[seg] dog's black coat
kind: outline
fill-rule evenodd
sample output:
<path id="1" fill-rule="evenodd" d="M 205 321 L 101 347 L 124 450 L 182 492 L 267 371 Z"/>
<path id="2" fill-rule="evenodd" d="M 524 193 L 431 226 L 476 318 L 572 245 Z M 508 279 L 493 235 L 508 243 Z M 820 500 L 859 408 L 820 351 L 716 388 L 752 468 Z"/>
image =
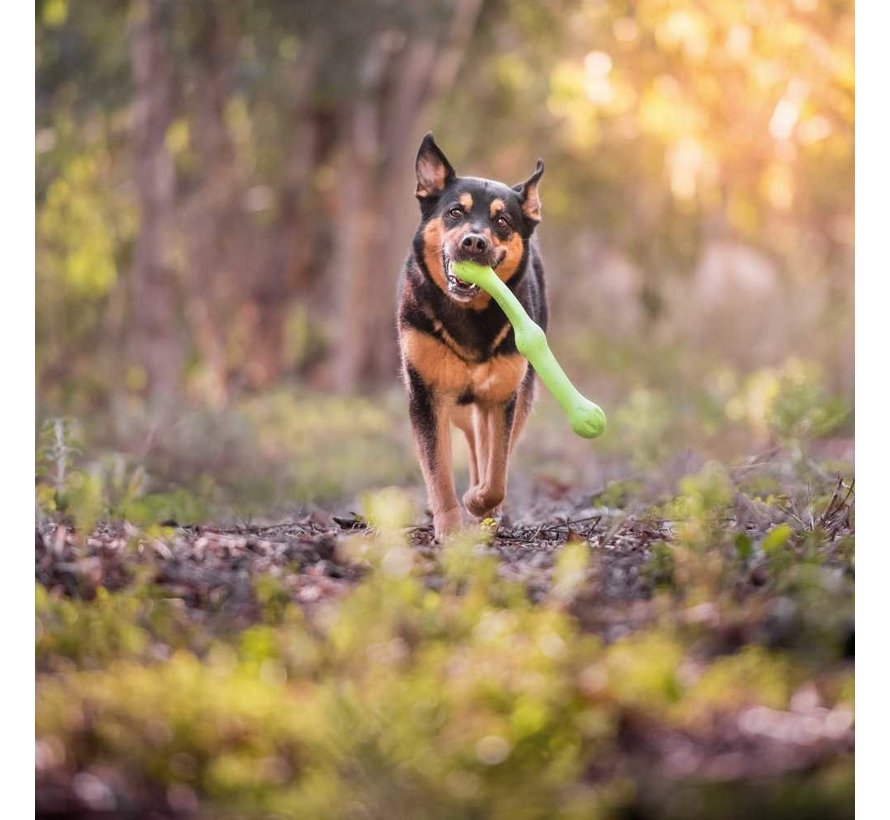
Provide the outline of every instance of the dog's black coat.
<path id="1" fill-rule="evenodd" d="M 442 332 L 435 329 L 434 320 L 438 320 L 450 336 L 462 346 L 476 352 L 479 363 L 493 356 L 518 353 L 512 328 L 494 350 L 492 346 L 508 319 L 493 298 L 483 310 L 474 310 L 455 304 L 433 279 L 424 259 L 425 244 L 424 231 L 429 219 L 438 215 L 438 209 L 427 209 L 416 232 L 399 281 L 399 325 L 412 327 L 442 340 Z M 543 263 L 532 225 L 523 236 L 524 252 L 518 269 L 506 283 L 531 318 L 546 331 L 548 323 L 548 311 Z M 510 195 L 519 211 L 519 195 L 512 189 L 498 182 L 456 177 L 439 198 L 447 202 L 450 193 L 467 192 L 473 196 L 474 210 L 487 210 L 489 201 L 497 196 L 506 200 Z M 406 291 L 406 280 L 410 282 L 410 297 Z"/>

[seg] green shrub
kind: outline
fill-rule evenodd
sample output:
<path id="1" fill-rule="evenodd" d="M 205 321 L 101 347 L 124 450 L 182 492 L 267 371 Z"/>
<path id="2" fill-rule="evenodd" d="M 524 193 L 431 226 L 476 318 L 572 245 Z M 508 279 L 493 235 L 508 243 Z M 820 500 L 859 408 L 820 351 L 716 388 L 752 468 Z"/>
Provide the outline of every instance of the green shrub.
<path id="1" fill-rule="evenodd" d="M 666 626 L 644 630 L 609 646 L 582 632 L 565 608 L 588 570 L 587 545 L 571 544 L 557 562 L 554 593 L 541 605 L 532 604 L 522 586 L 498 578 L 496 562 L 479 554 L 486 534 L 458 539 L 445 548 L 442 590 L 428 590 L 421 569 L 395 529 L 353 538 L 353 550 L 372 565 L 374 572 L 343 600 L 324 602 L 311 618 L 283 599 L 281 586 L 271 581 L 255 585 L 265 620 L 206 645 L 145 590 L 100 596 L 91 603 L 55 600 L 38 587 L 38 664 L 56 672 L 38 677 L 38 742 L 63 748 L 71 772 L 100 765 L 117 767 L 134 789 L 188 790 L 212 816 L 275 814 L 291 817 L 526 817 L 609 817 L 634 796 L 620 776 L 590 787 L 585 775 L 595 763 L 620 755 L 619 726 L 628 714 L 680 728 L 700 725 L 748 703 L 783 708 L 795 673 L 786 661 L 757 648 L 714 662 L 691 661 L 683 635 Z"/>

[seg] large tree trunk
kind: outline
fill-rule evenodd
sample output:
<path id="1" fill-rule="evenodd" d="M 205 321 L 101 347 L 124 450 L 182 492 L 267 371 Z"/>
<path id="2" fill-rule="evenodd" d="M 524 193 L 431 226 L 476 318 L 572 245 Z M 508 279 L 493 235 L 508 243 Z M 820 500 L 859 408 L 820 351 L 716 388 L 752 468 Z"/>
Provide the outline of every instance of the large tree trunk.
<path id="1" fill-rule="evenodd" d="M 216 404 L 222 404 L 227 397 L 232 351 L 227 349 L 227 337 L 235 331 L 238 309 L 245 302 L 253 272 L 247 266 L 254 263 L 247 248 L 248 234 L 244 216 L 239 205 L 243 184 L 234 146 L 225 117 L 225 110 L 233 92 L 233 74 L 236 66 L 237 31 L 231 10 L 226 5 L 200 4 L 186 10 L 185 22 L 194 27 L 191 43 L 192 63 L 194 67 L 193 96 L 189 102 L 193 144 L 200 161 L 200 179 L 187 201 L 183 216 L 184 242 L 188 249 L 188 270 L 189 284 L 186 314 L 203 370 L 200 388 L 204 398 Z"/>
<path id="2" fill-rule="evenodd" d="M 177 283 L 172 257 L 172 227 L 175 177 L 173 161 L 165 144 L 165 137 L 173 115 L 174 95 L 172 58 L 166 48 L 170 6 L 166 0 L 138 0 L 134 5 L 134 19 L 130 40 L 133 88 L 133 124 L 135 155 L 135 176 L 140 213 L 140 225 L 135 244 L 130 293 L 130 352 L 133 362 L 141 369 L 148 395 L 153 404 L 165 403 L 179 391 L 184 356 L 177 312 Z"/>
<path id="3" fill-rule="evenodd" d="M 263 261 L 252 283 L 249 310 L 254 329 L 252 333 L 252 359 L 247 378 L 252 387 L 262 387 L 273 383 L 281 374 L 290 358 L 285 329 L 290 309 L 298 296 L 309 303 L 320 272 L 325 268 L 319 241 L 322 227 L 329 216 L 325 204 L 313 188 L 312 179 L 314 172 L 326 162 L 333 142 L 328 113 L 314 104 L 313 95 L 320 50 L 312 43 L 293 72 L 294 80 L 289 90 L 289 104 L 294 110 L 289 118 L 291 138 L 283 173 L 283 184 L 278 206 L 278 218 L 266 233 L 263 245 Z"/>
<path id="4" fill-rule="evenodd" d="M 254 389 L 269 386 L 279 378 L 287 361 L 285 326 L 293 300 L 311 281 L 307 271 L 317 264 L 316 234 L 325 217 L 311 191 L 311 177 L 328 150 L 323 116 L 313 109 L 312 96 L 319 54 L 313 43 L 305 49 L 285 97 L 292 121 L 291 146 L 284 165 L 277 220 L 262 226 L 241 206 L 251 180 L 229 132 L 224 110 L 235 93 L 233 70 L 237 48 L 237 29 L 230 8 L 208 4 L 192 10 L 196 26 L 193 44 L 196 95 L 192 104 L 193 144 L 200 159 L 200 181 L 190 197 L 185 216 L 191 286 L 187 314 L 205 372 L 201 388 L 207 399 L 223 402 L 232 383 L 245 384 Z"/>
<path id="5" fill-rule="evenodd" d="M 360 91 L 348 114 L 341 160 L 339 192 L 340 209 L 336 242 L 334 279 L 338 288 L 338 339 L 334 359 L 334 379 L 338 389 L 347 390 L 378 385 L 396 374 L 395 287 L 398 271 L 405 255 L 411 230 L 412 180 L 411 146 L 420 139 L 423 121 L 452 84 L 479 13 L 482 0 L 454 0 L 447 25 L 437 27 L 429 20 L 404 33 L 400 42 L 390 29 L 370 39 L 359 79 Z"/>

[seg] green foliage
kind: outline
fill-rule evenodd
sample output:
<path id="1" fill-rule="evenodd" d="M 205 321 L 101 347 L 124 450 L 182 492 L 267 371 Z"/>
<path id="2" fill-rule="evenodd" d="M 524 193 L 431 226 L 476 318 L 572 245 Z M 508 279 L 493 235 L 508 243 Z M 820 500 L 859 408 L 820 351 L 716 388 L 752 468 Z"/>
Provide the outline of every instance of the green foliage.
<path id="1" fill-rule="evenodd" d="M 522 66 L 494 46 L 482 51 L 489 56 L 467 71 L 467 81 L 454 94 L 442 126 L 471 155 L 504 153 L 487 147 L 483 130 L 477 134 L 464 127 L 477 100 L 487 103 L 487 119 L 508 125 L 529 120 L 527 111 L 542 111 L 527 124 L 546 137 L 550 148 L 576 161 L 549 176 L 548 209 L 559 219 L 584 224 L 589 213 L 638 258 L 650 260 L 657 254 L 663 265 L 646 273 L 654 279 L 665 268 L 689 263 L 699 249 L 702 223 L 718 212 L 735 233 L 800 259 L 800 216 L 827 212 L 843 198 L 845 212 L 850 212 L 853 106 L 852 5 L 838 4 L 801 13 L 790 4 L 716 2 L 703 9 L 692 3 L 649 0 L 630 6 L 623 2 L 588 4 L 513 4 L 493 32 L 483 27 L 479 37 L 496 44 L 506 30 L 514 42 L 521 42 Z M 751 137 L 743 148 L 736 137 L 740 128 Z M 831 43 L 829 58 L 816 48 L 815 43 Z M 835 179 L 833 201 L 827 179 Z"/>
<path id="2" fill-rule="evenodd" d="M 82 452 L 79 424 L 71 418 L 55 418 L 47 421 L 40 431 L 40 440 L 37 451 L 37 477 L 49 483 L 57 495 L 64 495 L 65 489 L 73 459 Z"/>
<path id="3" fill-rule="evenodd" d="M 807 441 L 827 435 L 837 429 L 848 417 L 849 411 L 838 397 L 830 395 L 826 389 L 823 371 L 815 363 L 794 361 L 789 363 L 780 375 L 777 393 L 770 409 L 769 422 L 779 440 L 785 443 Z"/>
<path id="4" fill-rule="evenodd" d="M 288 497 L 304 501 L 319 501 L 374 486 L 397 482 L 415 474 L 414 460 L 409 449 L 410 436 L 406 427 L 393 426 L 394 409 L 390 403 L 397 401 L 402 410 L 403 397 L 394 394 L 383 402 L 365 398 L 280 390 L 266 395 L 247 399 L 239 409 L 249 425 L 259 452 L 282 477 Z"/>
<path id="5" fill-rule="evenodd" d="M 632 392 L 626 402 L 618 407 L 614 415 L 613 431 L 621 438 L 620 449 L 631 454 L 633 465 L 639 469 L 644 469 L 662 461 L 670 451 L 672 429 L 675 419 L 673 409 L 665 396 L 661 393 L 644 388 L 638 388 Z"/>
<path id="6" fill-rule="evenodd" d="M 830 434 L 843 424 L 849 415 L 849 410 L 841 399 L 828 391 L 823 369 L 815 362 L 791 358 L 778 368 L 767 368 L 759 370 L 746 377 L 737 393 L 728 400 L 726 408 L 728 417 L 734 420 L 745 420 L 755 435 L 771 435 L 784 445 L 800 447 L 813 440 Z"/>
<path id="7" fill-rule="evenodd" d="M 682 647 L 670 635 L 654 631 L 649 634 L 635 636 L 618 642 L 607 650 L 603 665 L 603 673 L 607 690 L 612 697 L 623 705 L 641 710 L 651 710 L 659 714 L 682 699 L 684 688 L 678 675 L 679 665 L 683 657 Z"/>
<path id="8" fill-rule="evenodd" d="M 661 629 L 642 633 L 607 647 L 581 633 L 561 606 L 535 607 L 503 581 L 468 579 L 471 588 L 433 593 L 419 579 L 387 573 L 385 550 L 375 574 L 328 616 L 312 625 L 269 586 L 260 594 L 267 604 L 275 599 L 275 625 L 257 625 L 218 641 L 200 659 L 152 612 L 151 599 L 141 595 L 102 595 L 92 604 L 52 600 L 38 587 L 38 664 L 53 663 L 59 671 L 38 688 L 38 739 L 44 743 L 63 743 L 72 764 L 83 767 L 94 760 L 125 760 L 138 785 L 183 786 L 220 811 L 276 812 L 295 817 L 410 816 L 419 804 L 430 817 L 477 816 L 556 817 L 606 816 L 621 805 L 621 788 L 586 789 L 579 780 L 592 761 L 615 752 L 617 726 L 623 713 L 641 713 L 686 728 L 747 704 L 784 708 L 792 686 L 788 661 L 756 648 L 704 665 L 692 676 L 682 672 L 686 651 L 678 635 Z M 559 573 L 576 572 L 583 562 L 570 550 Z M 146 648 L 160 641 L 169 649 L 153 656 Z"/>
<path id="9" fill-rule="evenodd" d="M 200 643 L 180 613 L 170 603 L 155 596 L 149 586 L 142 585 L 125 592 L 112 593 L 100 586 L 91 601 L 63 598 L 48 594 L 45 588 L 38 584 L 35 593 L 36 617 L 36 661 L 39 670 L 103 669 L 115 661 L 150 661 L 156 659 L 151 652 L 154 647 L 162 647 L 161 657 L 165 657 L 172 648 L 189 645 L 199 648 Z"/>
<path id="10" fill-rule="evenodd" d="M 147 527 L 169 521 L 173 521 L 182 524 L 191 524 L 202 521 L 206 516 L 207 506 L 204 500 L 183 488 L 179 488 L 166 493 L 149 493 L 128 498 L 124 504 L 113 509 L 114 513 L 138 526 Z"/>
<path id="11" fill-rule="evenodd" d="M 122 365 L 113 355 L 113 347 L 103 350 L 104 335 L 112 329 L 109 317 L 115 313 L 109 307 L 138 222 L 132 202 L 120 195 L 121 187 L 113 182 L 114 169 L 105 135 L 66 154 L 66 119 L 62 114 L 53 137 L 58 143 L 54 149 L 60 161 L 59 171 L 47 183 L 38 207 L 36 228 L 37 244 L 37 376 L 42 382 L 48 373 L 68 371 L 63 385 L 56 383 L 54 400 L 67 400 L 67 393 L 76 393 L 79 399 L 90 397 L 90 391 L 109 391 L 113 386 L 110 373 L 103 369 L 103 359 Z M 83 383 L 75 387 L 70 376 L 81 379 Z"/>
<path id="12" fill-rule="evenodd" d="M 254 583 L 253 592 L 264 621 L 273 624 L 281 623 L 285 616 L 290 598 L 279 577 L 269 575 L 262 575 Z"/>
<path id="13" fill-rule="evenodd" d="M 753 553 L 753 548 L 751 540 L 747 533 L 740 532 L 735 535 L 734 544 L 738 558 L 743 561 L 745 561 L 749 559 Z"/>
<path id="14" fill-rule="evenodd" d="M 64 503 L 59 505 L 59 509 L 67 513 L 74 527 L 85 534 L 92 531 L 105 509 L 101 479 L 98 475 L 88 472 L 75 471 L 68 478 Z"/>
<path id="15" fill-rule="evenodd" d="M 826 658 L 841 657 L 852 650 L 848 643 L 852 638 L 855 613 L 852 578 L 838 567 L 812 560 L 795 563 L 789 562 L 774 568 L 777 590 L 783 595 L 774 605 L 772 614 L 775 626 L 774 643 L 779 646 L 796 645 L 800 654 L 817 662 L 824 662 Z"/>
<path id="16" fill-rule="evenodd" d="M 824 532 L 807 559 L 773 566 L 773 595 L 749 606 L 751 642 L 734 652 L 707 648 L 741 613 L 726 574 L 755 560 L 794 555 L 788 545 L 803 535 L 782 523 L 772 528 L 760 545 L 717 529 L 735 501 L 726 471 L 711 465 L 681 481 L 681 494 L 672 505 L 686 526 L 675 539 L 653 545 L 647 571 L 654 586 L 669 585 L 671 596 L 655 596 L 649 618 L 610 644 L 586 632 L 574 615 L 599 573 L 588 543 L 571 539 L 557 554 L 546 595 L 534 604 L 523 584 L 505 580 L 488 545 L 492 533 L 467 531 L 451 539 L 432 559 L 407 545 L 402 527 L 412 508 L 405 494 L 392 487 L 365 497 L 365 510 L 375 529 L 343 538 L 337 552 L 368 572 L 349 593 L 303 610 L 291 601 L 289 576 L 273 570 L 253 580 L 254 616 L 244 622 L 213 611 L 191 611 L 168 600 L 141 577 L 120 593 L 99 589 L 94 601 L 67 600 L 37 587 L 38 749 L 64 749 L 67 771 L 84 771 L 101 764 L 117 768 L 129 788 L 189 797 L 212 815 L 274 813 L 290 817 L 414 816 L 419 805 L 427 817 L 610 817 L 639 805 L 645 774 L 626 780 L 628 727 L 645 726 L 657 736 L 680 732 L 686 743 L 735 721 L 752 707 L 790 719 L 799 687 L 819 687 L 823 712 L 839 723 L 849 720 L 852 669 L 841 662 L 852 616 L 850 582 L 836 566 Z M 827 789 L 819 774 L 807 781 L 804 796 Z M 723 561 L 730 549 L 744 562 Z"/>
<path id="17" fill-rule="evenodd" d="M 723 466 L 713 461 L 705 466 L 698 475 L 685 477 L 679 482 L 680 494 L 669 506 L 669 515 L 676 520 L 678 538 L 685 544 L 704 547 L 709 546 L 723 533 L 722 518 L 732 497 L 732 485 Z"/>
<path id="18" fill-rule="evenodd" d="M 635 480 L 616 480 L 608 483 L 605 489 L 595 495 L 592 499 L 592 503 L 597 506 L 601 505 L 610 508 L 624 508 L 643 488 L 642 482 Z"/>
<path id="19" fill-rule="evenodd" d="M 535 610 L 508 594 L 514 605 L 504 608 L 496 585 L 463 598 L 453 593 L 440 596 L 425 591 L 420 583 L 383 572 L 351 596 L 320 638 L 289 616 L 286 628 L 252 627 L 237 638 L 237 655 L 220 643 L 203 662 L 182 651 L 159 663 L 140 665 L 127 660 L 110 661 L 104 674 L 71 671 L 42 685 L 38 734 L 61 739 L 75 759 L 97 754 L 116 760 L 124 755 L 149 783 L 184 783 L 212 803 L 247 810 L 281 811 L 289 816 L 353 816 L 357 806 L 376 816 L 386 809 L 408 815 L 417 804 L 429 806 L 433 816 L 509 814 L 524 817 L 544 817 L 553 805 L 564 805 L 564 817 L 597 807 L 593 794 L 563 797 L 561 791 L 579 775 L 584 752 L 602 730 L 583 729 L 577 719 L 586 712 L 573 680 L 580 661 L 566 650 L 577 639 L 563 613 Z M 113 632 L 122 659 L 140 653 L 145 639 Z M 69 635 L 57 616 L 42 623 L 45 647 Z M 94 608 L 95 623 L 121 616 L 123 609 Z M 146 737 L 132 756 L 125 749 L 136 735 Z M 94 624 L 80 636 L 85 641 L 98 634 Z M 87 712 L 98 715 L 98 722 L 81 722 Z"/>
<path id="20" fill-rule="evenodd" d="M 578 540 L 571 540 L 562 548 L 554 569 L 551 595 L 556 601 L 569 602 L 576 596 L 587 580 L 587 573 L 590 562 L 590 551 L 586 542 Z"/>
<path id="21" fill-rule="evenodd" d="M 182 523 L 196 523 L 212 512 L 237 513 L 247 517 L 258 510 L 267 514 L 279 507 L 340 499 L 373 486 L 414 482 L 419 472 L 411 446 L 403 395 L 393 392 L 378 400 L 283 390 L 243 399 L 229 410 L 216 413 L 190 407 L 179 408 L 178 423 L 159 427 L 143 412 L 115 414 L 112 419 L 49 419 L 43 423 L 37 461 L 37 501 L 40 512 L 58 521 L 65 517 L 80 530 L 107 516 L 123 518 L 143 527 L 170 519 Z M 399 515 L 410 515 L 415 505 L 409 504 Z M 148 448 L 134 447 L 134 443 L 149 442 Z"/>
<path id="22" fill-rule="evenodd" d="M 757 646 L 744 647 L 738 654 L 717 660 L 698 678 L 693 687 L 695 708 L 700 709 L 705 706 L 727 708 L 759 704 L 775 709 L 786 708 L 793 689 L 792 671 L 790 665 L 784 657 L 772 654 Z"/>
<path id="23" fill-rule="evenodd" d="M 674 579 L 674 561 L 672 549 L 665 543 L 661 542 L 652 546 L 650 557 L 646 569 L 648 578 L 654 587 L 670 587 Z"/>
<path id="24" fill-rule="evenodd" d="M 64 279 L 59 284 L 69 289 L 72 299 L 95 299 L 106 294 L 115 283 L 117 275 L 114 254 L 116 240 L 105 207 L 99 171 L 95 158 L 82 156 L 72 160 L 66 168 L 66 174 L 55 180 L 48 190 L 38 225 L 38 234 L 47 253 L 46 263 L 64 274 Z"/>
<path id="25" fill-rule="evenodd" d="M 142 465 L 130 466 L 129 460 L 121 453 L 107 453 L 88 463 L 83 453 L 80 426 L 71 419 L 50 419 L 43 426 L 38 454 L 36 499 L 39 513 L 59 521 L 66 522 L 82 533 L 91 533 L 97 522 L 106 517 L 122 518 L 140 527 L 156 526 L 167 520 L 190 522 L 199 520 L 206 515 L 206 500 L 182 488 L 177 488 L 167 492 L 149 492 L 151 480 Z"/>
<path id="26" fill-rule="evenodd" d="M 763 539 L 761 545 L 761 549 L 768 555 L 780 549 L 785 545 L 792 534 L 791 527 L 787 524 L 780 524 L 772 529 Z"/>
<path id="27" fill-rule="evenodd" d="M 403 491 L 395 487 L 391 487 L 371 493 L 365 493 L 363 497 L 363 505 L 366 517 L 369 523 L 380 528 L 385 531 L 392 531 L 408 526 L 416 517 L 414 506 Z"/>
<path id="28" fill-rule="evenodd" d="M 79 425 L 73 419 L 57 418 L 45 422 L 40 435 L 41 442 L 37 454 L 37 497 L 38 511 L 46 515 L 66 516 L 75 527 L 90 533 L 102 514 L 104 507 L 101 480 L 97 475 L 77 468 L 82 451 Z"/>

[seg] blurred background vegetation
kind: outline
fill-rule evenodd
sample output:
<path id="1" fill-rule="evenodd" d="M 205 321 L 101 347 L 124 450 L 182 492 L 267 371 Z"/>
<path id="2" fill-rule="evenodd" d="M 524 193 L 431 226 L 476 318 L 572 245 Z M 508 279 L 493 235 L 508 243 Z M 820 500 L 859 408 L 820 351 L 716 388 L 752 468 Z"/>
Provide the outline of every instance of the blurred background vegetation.
<path id="1" fill-rule="evenodd" d="M 370 485 L 418 483 L 397 376 L 393 315 L 397 275 L 417 219 L 412 180 L 414 155 L 422 133 L 432 128 L 459 172 L 516 181 L 544 156 L 542 244 L 551 285 L 553 346 L 568 370 L 614 419 L 607 438 L 585 450 L 574 445 L 546 396 L 520 450 L 525 466 L 556 480 L 597 483 L 637 473 L 692 452 L 724 460 L 791 437 L 850 436 L 853 371 L 853 7 L 844 0 L 638 0 L 456 0 L 422 3 L 245 0 L 236 3 L 147 0 L 109 4 L 37 1 L 37 371 L 39 428 L 65 418 L 80 439 L 83 462 L 96 477 L 114 460 L 118 470 L 145 470 L 145 487 L 157 493 L 185 487 L 222 509 L 255 509 L 341 497 Z"/>

